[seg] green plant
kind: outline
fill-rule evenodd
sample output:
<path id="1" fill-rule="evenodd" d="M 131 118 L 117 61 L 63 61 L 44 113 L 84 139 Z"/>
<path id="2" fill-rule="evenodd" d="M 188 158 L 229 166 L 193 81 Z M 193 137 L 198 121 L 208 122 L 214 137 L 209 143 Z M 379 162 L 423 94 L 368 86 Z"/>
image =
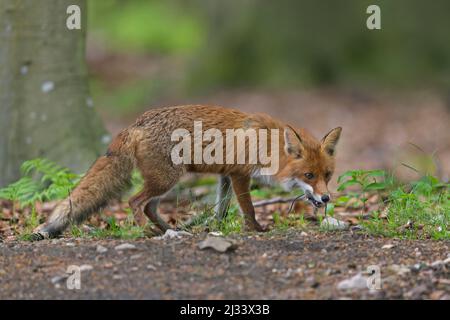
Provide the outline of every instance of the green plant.
<path id="1" fill-rule="evenodd" d="M 93 228 L 88 232 L 84 231 L 81 227 L 73 225 L 71 231 L 73 237 L 98 238 L 106 238 L 129 239 L 134 239 L 141 238 L 145 237 L 145 227 L 137 226 L 134 222 L 133 215 L 129 212 L 126 220 L 118 222 L 114 216 L 104 217 L 103 218 L 106 223 L 106 227 L 102 228 Z"/>
<path id="2" fill-rule="evenodd" d="M 197 215 L 193 217 L 189 224 L 180 226 L 182 229 L 187 231 L 192 232 L 200 227 L 200 230 L 204 230 L 206 228 L 210 231 L 216 232 L 220 232 L 225 235 L 233 233 L 237 233 L 242 232 L 243 228 L 244 219 L 240 213 L 237 204 L 231 205 L 226 216 L 220 221 L 216 219 L 213 208 L 207 208 Z"/>
<path id="3" fill-rule="evenodd" d="M 231 205 L 226 216 L 220 221 L 216 219 L 211 219 L 209 226 L 211 231 L 218 231 L 226 235 L 233 233 L 238 233 L 243 231 L 244 219 L 240 213 L 239 209 L 237 205 Z"/>
<path id="4" fill-rule="evenodd" d="M 327 203 L 325 210 L 325 215 L 328 216 L 333 217 L 335 212 L 335 205 L 332 203 Z"/>
<path id="5" fill-rule="evenodd" d="M 20 207 L 34 207 L 36 201 L 42 202 L 66 198 L 69 193 L 79 180 L 80 176 L 73 173 L 68 169 L 60 166 L 49 160 L 39 158 L 24 162 L 21 167 L 22 177 L 17 181 L 9 185 L 4 188 L 0 189 L 0 198 L 13 201 L 13 203 L 18 202 Z"/>
<path id="6" fill-rule="evenodd" d="M 292 227 L 297 228 L 305 228 L 308 224 L 305 220 L 304 215 L 292 214 L 287 215 L 286 217 L 282 217 L 277 211 L 273 215 L 274 225 L 276 229 L 283 230 L 283 231 L 287 230 Z"/>
<path id="7" fill-rule="evenodd" d="M 382 170 L 353 170 L 345 173 L 338 178 L 339 185 L 338 190 L 343 191 L 355 186 L 359 188 L 352 191 L 348 191 L 345 195 L 337 198 L 336 205 L 346 205 L 353 199 L 356 206 L 362 204 L 364 211 L 368 195 L 373 192 L 383 192 L 385 206 L 383 211 L 373 211 L 369 220 L 360 222 L 369 233 L 393 237 L 446 239 L 450 237 L 449 225 L 450 217 L 449 183 L 445 183 L 431 175 L 426 175 L 415 181 L 404 184 L 397 183 L 393 177 Z"/>
<path id="8" fill-rule="evenodd" d="M 370 220 L 366 224 L 374 232 L 380 234 L 401 236 L 411 238 L 421 238 L 448 239 L 450 236 L 450 212 L 449 183 L 442 182 L 434 176 L 427 175 L 418 180 L 401 186 L 389 194 L 387 202 L 386 213 L 386 217 L 387 223 L 383 224 L 381 219 L 377 218 Z"/>
<path id="9" fill-rule="evenodd" d="M 374 191 L 378 192 L 382 191 L 386 191 L 390 189 L 394 186 L 394 181 L 393 177 L 383 170 L 351 170 L 346 172 L 338 177 L 338 191 L 344 191 L 351 187 L 357 186 L 359 190 L 355 191 L 349 191 L 346 195 L 342 196 L 337 199 L 337 204 L 343 204 L 347 203 L 352 199 L 357 200 L 353 202 L 357 205 L 362 204 L 363 210 L 366 208 L 367 194 Z"/>

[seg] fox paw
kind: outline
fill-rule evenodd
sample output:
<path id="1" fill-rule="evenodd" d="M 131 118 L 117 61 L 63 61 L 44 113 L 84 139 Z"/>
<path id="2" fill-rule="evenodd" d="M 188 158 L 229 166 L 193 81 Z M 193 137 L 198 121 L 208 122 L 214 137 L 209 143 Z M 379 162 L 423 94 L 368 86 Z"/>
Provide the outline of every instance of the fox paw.
<path id="1" fill-rule="evenodd" d="M 46 232 L 35 232 L 30 235 L 30 240 L 34 242 L 36 241 L 40 241 L 45 239 L 49 239 L 50 237 L 48 233 Z"/>
<path id="2" fill-rule="evenodd" d="M 258 232 L 267 232 L 269 230 L 268 227 L 264 227 L 259 224 L 246 224 L 245 227 L 245 231 Z"/>
<path id="3" fill-rule="evenodd" d="M 46 227 L 46 224 L 42 224 L 33 230 L 33 232 L 30 237 L 31 241 L 40 241 L 45 239 L 49 239 L 53 236 L 48 231 Z"/>

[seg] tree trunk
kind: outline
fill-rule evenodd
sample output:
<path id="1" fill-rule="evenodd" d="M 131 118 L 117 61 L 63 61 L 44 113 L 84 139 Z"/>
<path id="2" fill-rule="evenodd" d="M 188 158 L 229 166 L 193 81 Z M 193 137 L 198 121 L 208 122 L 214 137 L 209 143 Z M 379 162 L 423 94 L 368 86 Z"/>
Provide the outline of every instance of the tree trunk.
<path id="1" fill-rule="evenodd" d="M 92 100 L 89 96 L 87 72 L 85 61 L 86 0 L 1 0 L 0 5 L 0 187 L 9 183 L 20 176 L 20 166 L 23 161 L 39 157 L 44 157 L 71 168 L 77 172 L 83 172 L 103 150 L 109 138 L 93 108 Z M 73 3 L 81 8 L 81 30 L 69 30 L 66 25 L 67 7 Z"/>

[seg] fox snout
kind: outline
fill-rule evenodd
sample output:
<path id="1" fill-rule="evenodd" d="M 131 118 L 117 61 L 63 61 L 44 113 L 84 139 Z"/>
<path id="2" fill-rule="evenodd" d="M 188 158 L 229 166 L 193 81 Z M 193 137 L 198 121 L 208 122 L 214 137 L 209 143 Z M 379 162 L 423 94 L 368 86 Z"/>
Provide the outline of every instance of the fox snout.
<path id="1" fill-rule="evenodd" d="M 330 196 L 327 194 L 325 194 L 321 196 L 321 198 L 322 202 L 326 203 L 330 201 Z"/>
<path id="2" fill-rule="evenodd" d="M 321 182 L 311 185 L 305 185 L 307 186 L 304 190 L 308 200 L 316 207 L 321 207 L 326 205 L 331 199 L 326 183 L 322 182 Z"/>
<path id="3" fill-rule="evenodd" d="M 312 192 L 308 190 L 307 189 L 305 193 L 306 195 L 308 200 L 316 207 L 321 207 L 327 204 L 331 199 L 330 195 L 327 193 L 321 195 L 317 193 Z"/>

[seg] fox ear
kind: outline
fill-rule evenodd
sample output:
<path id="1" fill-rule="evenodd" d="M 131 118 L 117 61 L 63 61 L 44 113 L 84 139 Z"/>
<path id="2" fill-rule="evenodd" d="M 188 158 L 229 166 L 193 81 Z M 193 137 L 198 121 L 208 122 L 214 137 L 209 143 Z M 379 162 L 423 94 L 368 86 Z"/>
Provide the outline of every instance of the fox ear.
<path id="1" fill-rule="evenodd" d="M 284 130 L 284 140 L 285 144 L 284 147 L 285 153 L 288 155 L 294 156 L 296 158 L 301 158 L 304 150 L 304 148 L 302 144 L 302 140 L 299 135 L 292 127 L 288 125 Z"/>
<path id="2" fill-rule="evenodd" d="M 321 143 L 322 150 L 323 150 L 329 154 L 330 156 L 334 156 L 335 152 L 335 149 L 340 137 L 342 130 L 341 126 L 333 129 L 322 138 Z"/>

